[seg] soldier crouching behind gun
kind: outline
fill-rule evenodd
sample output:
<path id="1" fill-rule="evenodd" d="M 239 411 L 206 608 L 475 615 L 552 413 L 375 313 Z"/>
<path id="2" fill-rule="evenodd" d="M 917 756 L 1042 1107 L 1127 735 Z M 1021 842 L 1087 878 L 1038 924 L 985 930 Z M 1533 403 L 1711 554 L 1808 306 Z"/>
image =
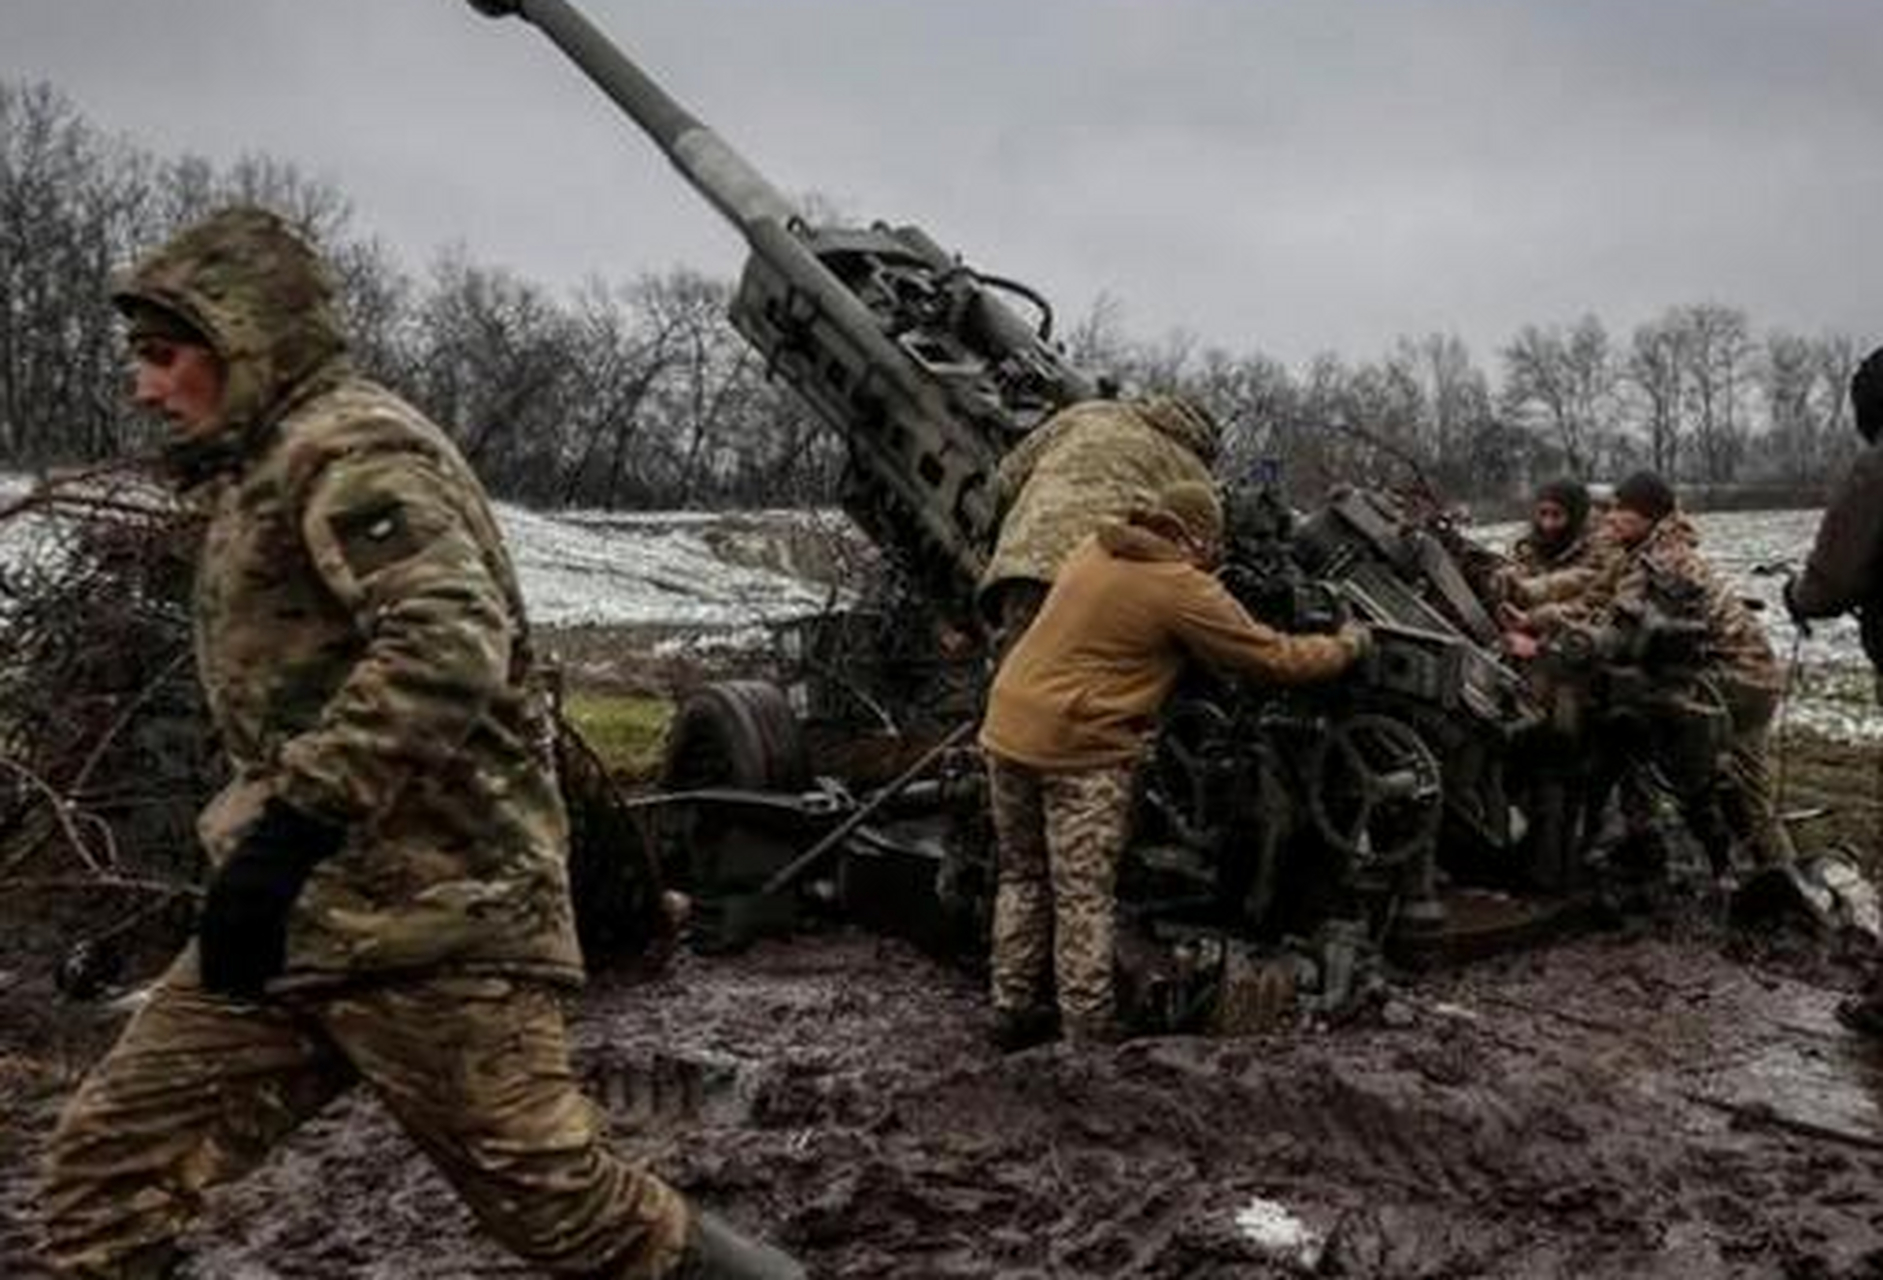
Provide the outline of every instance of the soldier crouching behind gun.
<path id="1" fill-rule="evenodd" d="M 1221 432 L 1206 408 L 1184 396 L 1154 395 L 1132 401 L 1092 400 L 1068 406 L 1028 435 L 1002 459 L 995 484 L 1002 517 L 997 542 L 980 587 L 981 602 L 997 627 L 1000 647 L 1012 645 L 1038 610 L 1063 561 L 1095 529 L 1152 503 L 1162 488 L 1181 481 L 1210 485 Z"/>
<path id="2" fill-rule="evenodd" d="M 326 265 L 278 216 L 237 207 L 186 230 L 145 261 L 113 296 L 129 323 L 137 403 L 172 423 L 166 457 L 183 492 L 209 513 L 193 604 L 199 675 L 234 778 L 198 821 L 214 870 L 195 937 L 69 1103 L 49 1147 L 43 1196 L 46 1258 L 59 1275 L 137 1278 L 168 1275 L 207 1191 L 254 1168 L 275 1144 L 353 1084 L 365 1082 L 499 1241 L 549 1272 L 590 1277 L 802 1277 L 799 1265 L 693 1208 L 659 1179 L 613 1154 L 572 1073 L 558 996 L 582 978 L 565 866 L 567 823 L 553 768 L 551 712 L 534 676 L 525 613 L 508 556 L 482 487 L 447 436 L 404 401 L 349 369 Z"/>
<path id="3" fill-rule="evenodd" d="M 1338 635 L 1288 636 L 1254 621 L 1211 571 L 1221 555 L 1224 516 L 1213 485 L 1182 481 L 1164 489 L 1155 502 L 1085 538 L 1062 567 L 1034 621 L 1006 654 L 992 687 L 979 741 L 986 752 L 999 857 L 991 963 L 996 1043 L 1010 1051 L 1053 1038 L 1056 1023 L 1073 1043 L 1115 1039 L 1113 949 L 1116 876 L 1128 835 L 1135 769 L 1188 654 L 1227 670 L 1280 684 L 1334 679 L 1356 660 L 1369 642 L 1365 628 L 1349 623 Z"/>

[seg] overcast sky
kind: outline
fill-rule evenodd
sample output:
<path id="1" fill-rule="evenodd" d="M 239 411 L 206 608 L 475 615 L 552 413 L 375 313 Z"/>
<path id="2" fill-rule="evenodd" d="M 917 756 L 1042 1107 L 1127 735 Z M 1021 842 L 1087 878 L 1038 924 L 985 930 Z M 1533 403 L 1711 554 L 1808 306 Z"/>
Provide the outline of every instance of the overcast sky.
<path id="1" fill-rule="evenodd" d="M 1597 313 L 1619 333 L 1671 304 L 1714 299 L 1744 306 L 1757 324 L 1883 339 L 1883 281 L 1873 251 L 1883 224 L 1883 46 L 1877 6 L 1846 0 L 682 0 L 586 0 L 581 7 L 669 90 L 788 193 L 819 192 L 850 217 L 916 223 L 978 267 L 1030 281 L 1072 318 L 1109 294 L 1136 337 L 1185 330 L 1207 343 L 1299 360 L 1323 349 L 1370 359 L 1401 333 L 1459 332 L 1486 363 L 1519 325 Z M 447 243 L 557 287 L 684 264 L 730 277 L 745 257 L 739 240 L 537 30 L 478 17 L 462 0 L 0 0 L 0 78 L 53 82 L 96 124 L 162 154 L 267 152 L 335 183 L 355 201 L 357 228 L 384 236 L 414 268 Z"/>

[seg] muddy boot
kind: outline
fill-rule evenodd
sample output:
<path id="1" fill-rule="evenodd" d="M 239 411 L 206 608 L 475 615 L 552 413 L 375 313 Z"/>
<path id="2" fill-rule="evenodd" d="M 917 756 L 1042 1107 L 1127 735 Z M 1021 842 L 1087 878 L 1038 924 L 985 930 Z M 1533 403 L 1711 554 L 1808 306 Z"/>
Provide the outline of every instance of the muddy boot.
<path id="1" fill-rule="evenodd" d="M 668 1280 L 806 1280 L 808 1274 L 802 1265 L 779 1249 L 744 1234 L 716 1215 L 696 1207 L 693 1211 L 685 1250 L 678 1265 L 669 1274 Z"/>
<path id="2" fill-rule="evenodd" d="M 991 1035 L 992 1043 L 1003 1053 L 1017 1052 L 1049 1042 L 1058 1037 L 1058 1018 L 1055 1011 L 1040 1008 L 1016 1009 L 996 1009 Z"/>

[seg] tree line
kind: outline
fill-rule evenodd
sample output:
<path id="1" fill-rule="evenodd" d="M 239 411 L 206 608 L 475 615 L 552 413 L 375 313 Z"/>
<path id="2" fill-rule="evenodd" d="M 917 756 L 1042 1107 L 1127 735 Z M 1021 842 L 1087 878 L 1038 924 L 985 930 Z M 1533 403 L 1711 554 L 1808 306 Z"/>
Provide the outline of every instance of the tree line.
<path id="1" fill-rule="evenodd" d="M 281 160 L 254 155 L 220 167 L 195 156 L 162 157 L 97 129 L 51 85 L 0 82 L 0 468 L 31 469 L 108 457 L 148 447 L 159 428 L 125 409 L 122 335 L 108 301 L 110 275 L 184 224 L 231 200 L 261 201 L 284 212 L 320 243 L 336 268 L 359 362 L 447 426 L 497 495 L 534 505 L 614 508 L 777 505 L 831 501 L 840 486 L 844 447 L 773 380 L 724 318 L 733 283 L 689 269 L 588 283 L 560 294 L 454 247 L 415 272 L 358 225 L 345 193 Z M 1294 369 L 1259 351 L 1236 351 L 1180 333 L 1151 340 L 1127 332 L 1118 300 L 1104 297 L 1064 336 L 1071 359 L 1130 388 L 1184 391 L 1202 398 L 1226 424 L 1225 464 L 1233 475 L 1276 467 L 1297 496 L 1310 497 L 1332 482 L 1416 477 L 1450 497 L 1507 499 L 1556 474 L 1607 479 L 1641 465 L 1708 488 L 1762 486 L 1807 499 L 1847 461 L 1853 448 L 1844 389 L 1862 351 L 1851 336 L 1758 329 L 1742 309 L 1710 300 L 1677 307 L 1615 336 L 1596 315 L 1524 327 L 1496 352 L 1494 374 L 1452 333 L 1402 337 L 1380 358 L 1356 361 L 1325 353 Z"/>

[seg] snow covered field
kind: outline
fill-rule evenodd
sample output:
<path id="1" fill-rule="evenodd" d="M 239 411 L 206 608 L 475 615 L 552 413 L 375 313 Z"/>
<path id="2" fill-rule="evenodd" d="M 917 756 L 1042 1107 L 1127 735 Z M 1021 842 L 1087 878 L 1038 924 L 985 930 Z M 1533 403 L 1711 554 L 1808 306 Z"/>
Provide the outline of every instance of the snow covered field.
<path id="1" fill-rule="evenodd" d="M 763 637 L 765 625 L 821 612 L 831 601 L 833 568 L 856 539 L 841 515 L 827 512 L 685 513 L 540 513 L 503 505 L 500 511 L 533 618 L 539 626 L 638 626 Z M 1800 676 L 1785 714 L 1788 724 L 1806 725 L 1841 738 L 1883 738 L 1883 714 L 1877 711 L 1853 620 L 1841 619 L 1815 627 L 1811 637 L 1798 641 L 1779 600 L 1784 568 L 1802 563 L 1819 519 L 1817 510 L 1711 514 L 1698 517 L 1703 549 L 1746 596 L 1766 603 L 1763 616 L 1781 660 L 1790 662 L 1796 642 Z M 45 521 L 15 519 L 0 523 L 0 566 L 47 552 L 57 538 Z M 1508 546 L 1520 527 L 1500 524 L 1473 531 L 1477 537 L 1500 550 Z M 0 507 L 25 492 L 25 480 L 0 475 Z"/>
<path id="2" fill-rule="evenodd" d="M 634 516 L 546 515 L 506 506 L 499 509 L 533 621 L 540 626 L 587 625 L 655 625 L 706 630 L 742 629 L 819 613 L 831 604 L 831 589 L 808 578 L 793 556 L 790 545 L 800 539 L 847 537 L 841 517 L 820 513 L 769 512 L 719 516 L 690 513 L 647 513 Z"/>
<path id="3" fill-rule="evenodd" d="M 499 511 L 534 623 L 543 627 L 652 625 L 715 631 L 744 629 L 821 612 L 830 602 L 831 587 L 820 584 L 814 549 L 819 541 L 856 541 L 844 517 L 836 513 L 784 511 L 718 515 L 694 513 L 540 513 L 502 504 Z M 59 529 L 53 520 L 23 517 L 0 522 L 0 566 L 58 553 Z M 0 475 L 0 508 L 28 492 L 26 479 Z"/>

